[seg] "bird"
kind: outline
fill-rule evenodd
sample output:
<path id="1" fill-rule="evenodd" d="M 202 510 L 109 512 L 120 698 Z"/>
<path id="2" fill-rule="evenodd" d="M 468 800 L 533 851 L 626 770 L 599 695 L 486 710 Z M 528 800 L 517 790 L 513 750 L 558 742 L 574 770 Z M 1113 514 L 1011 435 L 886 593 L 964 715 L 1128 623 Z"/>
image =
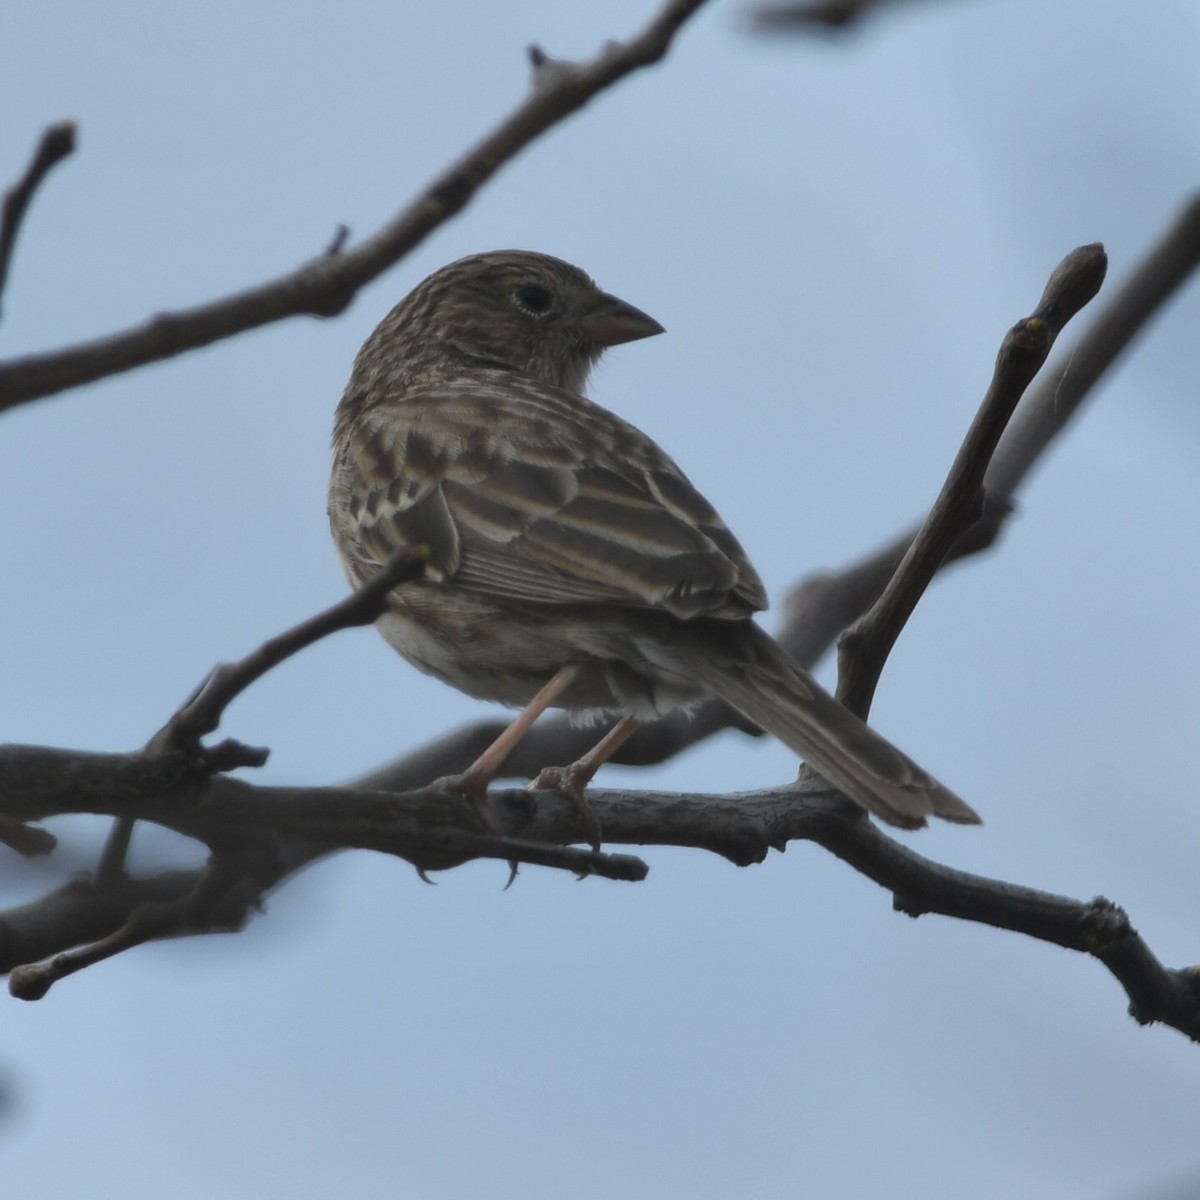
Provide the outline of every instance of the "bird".
<path id="1" fill-rule="evenodd" d="M 607 349 L 666 332 L 658 320 L 602 289 L 583 270 L 548 254 L 510 250 L 469 255 L 431 274 L 393 308 L 363 344 L 335 414 L 328 509 L 334 541 L 351 587 L 362 587 L 403 547 L 423 547 L 425 573 L 393 589 L 376 629 L 412 665 L 475 698 L 523 709 L 520 715 L 466 772 L 447 781 L 488 815 L 486 788 L 536 717 L 552 706 L 580 717 L 610 713 L 617 722 L 589 753 L 566 767 L 547 766 L 530 788 L 554 788 L 574 799 L 594 849 L 600 846 L 600 828 L 583 795 L 597 769 L 641 723 L 715 695 L 782 742 L 853 803 L 891 826 L 918 829 L 930 815 L 966 825 L 981 820 L 972 808 L 822 689 L 753 619 L 768 606 L 765 588 L 737 538 L 670 456 L 642 431 L 584 395 L 590 373 Z"/>

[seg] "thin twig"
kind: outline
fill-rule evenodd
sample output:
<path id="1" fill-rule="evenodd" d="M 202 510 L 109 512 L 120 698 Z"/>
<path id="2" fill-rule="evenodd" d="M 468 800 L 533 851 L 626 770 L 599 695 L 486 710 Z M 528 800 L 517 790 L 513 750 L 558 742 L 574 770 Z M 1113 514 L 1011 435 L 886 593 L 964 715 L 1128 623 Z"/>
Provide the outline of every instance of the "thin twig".
<path id="1" fill-rule="evenodd" d="M 118 886 L 126 878 L 126 865 L 135 825 L 134 818 L 120 818 L 113 823 L 109 831 L 95 870 L 95 884 L 101 890 L 107 890 Z"/>
<path id="2" fill-rule="evenodd" d="M 72 122 L 66 121 L 49 126 L 44 132 L 23 177 L 6 192 L 0 214 L 0 302 L 5 289 L 17 236 L 33 195 L 53 167 L 72 153 L 75 148 L 76 125 Z"/>
<path id="3" fill-rule="evenodd" d="M 1061 356 L 1055 368 L 1040 375 L 1022 401 L 1000 445 L 984 483 L 989 493 L 1011 498 L 1055 437 L 1059 435 L 1107 370 L 1161 312 L 1180 287 L 1192 277 L 1200 263 L 1200 192 L 1188 199 L 1179 213 L 1122 284 L 1104 300 L 1077 343 Z"/>
<path id="4" fill-rule="evenodd" d="M 427 548 L 418 547 L 399 550 L 365 586 L 347 595 L 343 600 L 278 636 L 273 637 L 238 662 L 218 665 L 190 700 L 158 731 L 147 745 L 146 753 L 198 750 L 202 737 L 218 728 L 225 709 L 244 690 L 288 658 L 338 630 L 371 624 L 386 611 L 390 590 L 421 575 L 429 556 Z M 236 743 L 223 743 L 217 769 L 261 764 L 256 756 L 252 762 L 234 761 Z"/>
<path id="5" fill-rule="evenodd" d="M 173 900 L 144 902 L 133 908 L 125 922 L 111 933 L 91 943 L 62 952 L 46 961 L 20 965 L 10 974 L 10 994 L 19 999 L 34 1000 L 43 998 L 55 982 L 154 938 L 175 934 L 188 929 L 203 930 L 206 924 L 205 911 L 211 905 L 216 905 L 237 879 L 229 879 L 229 871 L 222 859 L 214 855 L 190 892 Z"/>
<path id="6" fill-rule="evenodd" d="M 881 671 L 898 636 L 956 541 L 975 523 L 983 509 L 985 475 L 1004 430 L 1022 395 L 1046 360 L 1061 329 L 1098 293 L 1108 266 L 1102 246 L 1095 244 L 1073 250 L 1055 269 L 1033 314 L 1017 323 L 1005 337 L 998 356 L 992 383 L 959 451 L 943 487 L 928 516 L 875 605 L 844 634 L 839 644 L 839 700 L 865 721 Z"/>
<path id="7" fill-rule="evenodd" d="M 57 981 L 155 938 L 228 931 L 228 902 L 251 878 L 232 866 L 239 856 L 226 857 L 214 853 L 190 890 L 168 899 L 151 898 L 132 903 L 124 920 L 110 932 L 41 961 L 23 962 L 11 968 L 9 990 L 14 999 L 41 1000 Z M 646 877 L 649 867 L 636 856 L 593 851 L 523 839 L 477 835 L 462 830 L 455 840 L 454 854 L 468 858 L 492 858 L 511 864 L 539 865 L 568 871 L 579 877 L 594 876 L 637 883 Z M 252 893 L 251 902 L 259 906 L 270 879 L 263 879 Z M 242 913 L 246 912 L 245 895 L 237 898 Z M 384 849 L 385 838 L 372 848 Z"/>
<path id="8" fill-rule="evenodd" d="M 438 177 L 392 221 L 356 249 L 323 256 L 286 276 L 204 305 L 155 318 L 137 328 L 81 344 L 0 364 L 0 411 L 197 348 L 294 315 L 332 316 L 344 311 L 359 289 L 402 259 L 432 231 L 463 209 L 479 189 L 503 166 L 534 140 L 629 74 L 662 59 L 680 28 L 706 0 L 670 0 L 640 34 L 625 43 L 611 43 L 593 61 L 575 65 L 558 62 L 552 75 L 540 76 L 527 99 L 498 127 Z"/>

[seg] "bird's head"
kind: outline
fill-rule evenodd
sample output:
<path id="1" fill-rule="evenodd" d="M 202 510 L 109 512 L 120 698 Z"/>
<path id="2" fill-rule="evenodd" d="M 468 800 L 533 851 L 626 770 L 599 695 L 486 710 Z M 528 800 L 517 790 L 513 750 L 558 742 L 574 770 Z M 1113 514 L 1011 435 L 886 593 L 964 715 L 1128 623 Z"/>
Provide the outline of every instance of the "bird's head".
<path id="1" fill-rule="evenodd" d="M 470 256 L 452 263 L 426 278 L 391 312 L 364 347 L 364 353 L 387 358 L 387 369 L 409 379 L 457 371 L 467 366 L 491 366 L 518 370 L 547 384 L 582 393 L 589 372 L 608 347 L 661 333 L 664 327 L 645 313 L 599 288 L 585 272 L 557 258 L 532 252 L 501 251 Z"/>

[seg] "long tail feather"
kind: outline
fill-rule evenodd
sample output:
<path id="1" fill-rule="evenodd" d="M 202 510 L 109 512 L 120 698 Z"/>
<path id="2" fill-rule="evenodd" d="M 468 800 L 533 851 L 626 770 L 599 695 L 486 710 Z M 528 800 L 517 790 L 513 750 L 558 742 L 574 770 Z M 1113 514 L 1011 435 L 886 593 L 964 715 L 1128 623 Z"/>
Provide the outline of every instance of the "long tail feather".
<path id="1" fill-rule="evenodd" d="M 750 720 L 787 745 L 852 800 L 887 823 L 906 828 L 921 828 L 929 815 L 957 823 L 980 824 L 980 818 L 970 806 L 861 721 L 789 660 L 779 646 L 756 626 L 748 624 L 752 640 L 750 661 L 732 669 L 729 663 L 700 657 L 699 671 L 705 684 Z"/>

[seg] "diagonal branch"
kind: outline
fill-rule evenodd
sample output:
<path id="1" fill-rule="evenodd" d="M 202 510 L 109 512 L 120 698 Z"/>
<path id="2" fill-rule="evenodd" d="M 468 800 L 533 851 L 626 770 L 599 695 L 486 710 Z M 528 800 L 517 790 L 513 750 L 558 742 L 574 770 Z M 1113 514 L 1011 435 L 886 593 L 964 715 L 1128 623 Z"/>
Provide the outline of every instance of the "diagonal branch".
<path id="1" fill-rule="evenodd" d="M 227 706 L 247 688 L 283 661 L 318 641 L 342 629 L 371 624 L 385 611 L 390 590 L 421 575 L 430 554 L 424 546 L 398 550 L 369 583 L 324 611 L 268 641 L 238 662 L 218 665 L 193 696 L 147 744 L 146 754 L 180 752 L 201 754 L 201 738 L 217 729 Z M 234 743 L 227 743 L 205 754 L 214 770 L 230 770 L 240 766 L 261 766 L 265 760 L 264 753 Z"/>
<path id="2" fill-rule="evenodd" d="M 1055 368 L 1041 375 L 1025 397 L 1004 437 L 984 483 L 989 493 L 1010 498 L 1053 441 L 1063 430 L 1101 378 L 1200 266 L 1200 192 L 1189 198 L 1178 214 L 1120 287 L 1103 302 L 1080 339 Z"/>
<path id="3" fill-rule="evenodd" d="M 44 132 L 23 177 L 6 192 L 0 214 L 0 299 L 5 289 L 17 237 L 29 205 L 36 191 L 52 168 L 74 151 L 76 127 L 73 122 L 65 121 L 50 126 Z"/>
<path id="4" fill-rule="evenodd" d="M 356 249 L 330 254 L 287 275 L 242 292 L 187 310 L 161 315 L 136 328 L 82 344 L 0 364 L 0 411 L 222 340 L 243 332 L 296 315 L 333 316 L 346 309 L 359 289 L 398 262 L 436 228 L 463 209 L 497 171 L 533 141 L 631 73 L 662 60 L 678 31 L 706 0 L 669 0 L 643 31 L 627 43 L 611 43 L 595 59 L 577 65 L 534 57 L 534 86 L 528 98 L 495 129 L 432 182 L 399 215 Z"/>
<path id="5" fill-rule="evenodd" d="M 201 738 L 217 729 L 227 706 L 250 685 L 291 656 L 338 630 L 373 623 L 385 610 L 390 589 L 421 574 L 429 554 L 425 547 L 398 550 L 367 585 L 315 616 L 269 640 L 235 664 L 220 664 L 172 718 L 152 737 L 142 753 L 148 756 L 182 756 L 203 776 L 209 773 L 265 765 L 269 752 L 228 738 L 215 747 L 203 747 Z M 97 883 L 106 888 L 123 875 L 135 818 L 119 818 L 108 837 L 96 871 Z"/>
<path id="6" fill-rule="evenodd" d="M 930 512 L 874 606 L 842 636 L 839 646 L 839 699 L 863 720 L 867 718 L 881 671 L 900 633 L 952 547 L 983 514 L 985 474 L 1003 433 L 1023 394 L 1044 364 L 1062 328 L 1098 293 L 1107 269 L 1107 258 L 1101 246 L 1094 244 L 1073 250 L 1053 271 L 1034 314 L 1019 321 L 1007 334 L 999 352 L 992 383 L 957 455 L 945 483 Z"/>
<path id="7" fill-rule="evenodd" d="M 943 565 L 990 548 L 1003 527 L 1020 485 L 1043 457 L 1110 368 L 1200 266 L 1200 195 L 1191 198 L 1126 280 L 1107 296 L 1074 346 L 1059 355 L 1059 364 L 1041 373 L 1023 397 L 986 472 L 983 516 L 951 549 Z M 917 533 L 911 529 L 870 555 L 840 572 L 813 576 L 794 589 L 785 602 L 787 618 L 781 640 L 800 663 L 811 667 L 840 633 L 875 601 Z"/>
<path id="8" fill-rule="evenodd" d="M 1082 901 L 961 871 L 929 860 L 883 834 L 866 821 L 852 828 L 832 826 L 814 839 L 863 874 L 892 891 L 896 909 L 913 917 L 934 913 L 1015 932 L 1096 958 L 1120 982 L 1129 999 L 1129 1014 L 1141 1024 L 1163 1023 L 1200 1043 L 1200 970 L 1194 967 L 1169 970 L 1156 958 L 1122 909 L 1103 897 Z"/>
<path id="9" fill-rule="evenodd" d="M 782 788 L 734 795 L 628 792 L 612 790 L 589 792 L 589 800 L 610 842 L 686 846 L 716 853 L 741 866 L 763 861 L 771 849 L 782 851 L 790 842 L 804 840 L 820 845 L 893 894 L 894 908 L 912 917 L 933 913 L 1018 933 L 1096 958 L 1118 980 L 1128 996 L 1130 1015 L 1141 1024 L 1163 1023 L 1200 1043 L 1200 967 L 1165 968 L 1138 933 L 1123 910 L 1104 898 L 1082 901 L 950 868 L 912 851 L 868 821 L 849 814 L 826 783 L 809 781 Z M 577 835 L 575 818 L 566 803 L 554 805 L 548 795 L 530 832 L 538 837 L 561 838 Z M 498 796 L 495 802 L 502 811 L 506 796 L 520 804 L 520 792 Z"/>

